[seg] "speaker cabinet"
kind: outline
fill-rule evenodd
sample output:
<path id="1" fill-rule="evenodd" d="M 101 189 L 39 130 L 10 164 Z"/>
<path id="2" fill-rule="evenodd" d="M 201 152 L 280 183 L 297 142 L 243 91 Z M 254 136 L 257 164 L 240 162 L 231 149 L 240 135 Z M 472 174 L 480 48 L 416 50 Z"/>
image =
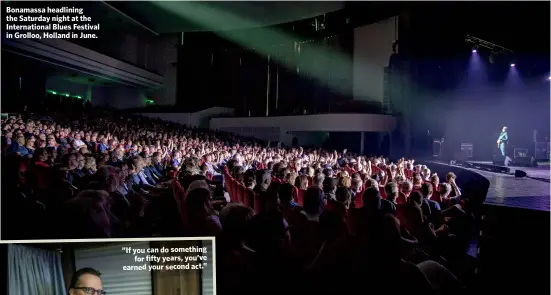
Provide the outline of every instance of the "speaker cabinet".
<path id="1" fill-rule="evenodd" d="M 506 167 L 510 165 L 512 162 L 512 160 L 507 156 L 495 155 L 493 159 L 493 164 L 497 166 L 502 166 Z"/>
<path id="2" fill-rule="evenodd" d="M 536 167 L 538 166 L 537 161 L 534 157 L 518 157 L 514 159 L 514 163 L 513 164 L 514 166 L 527 167 Z"/>

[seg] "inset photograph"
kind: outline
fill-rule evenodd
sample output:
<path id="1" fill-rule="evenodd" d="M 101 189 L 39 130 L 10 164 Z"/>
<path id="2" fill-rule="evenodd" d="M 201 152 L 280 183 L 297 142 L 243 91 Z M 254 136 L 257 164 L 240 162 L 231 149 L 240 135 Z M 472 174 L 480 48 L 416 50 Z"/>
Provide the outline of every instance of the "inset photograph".
<path id="1" fill-rule="evenodd" d="M 8 267 L 8 295 L 124 295 L 128 294 L 141 295 L 215 295 L 215 274 L 214 239 L 182 239 L 175 240 L 158 239 L 144 240 L 97 240 L 33 241 L 17 243 L 3 243 L 3 247 Z"/>

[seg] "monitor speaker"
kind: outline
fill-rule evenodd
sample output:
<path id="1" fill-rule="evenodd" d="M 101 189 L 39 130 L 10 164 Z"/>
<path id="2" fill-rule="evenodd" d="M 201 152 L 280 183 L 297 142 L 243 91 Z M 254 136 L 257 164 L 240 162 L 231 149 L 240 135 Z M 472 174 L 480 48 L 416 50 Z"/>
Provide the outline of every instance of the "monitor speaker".
<path id="1" fill-rule="evenodd" d="M 515 166 L 528 167 L 537 167 L 538 165 L 536 159 L 533 157 L 518 157 L 514 159 L 514 164 Z"/>
<path id="2" fill-rule="evenodd" d="M 505 160 L 505 156 L 497 155 L 495 155 L 493 159 L 493 164 L 499 166 L 504 166 Z"/>
<path id="3" fill-rule="evenodd" d="M 495 155 L 493 159 L 493 164 L 497 166 L 509 166 L 509 164 L 513 161 L 507 156 Z"/>
<path id="4" fill-rule="evenodd" d="M 515 170 L 515 174 L 514 172 L 515 177 L 520 178 L 526 177 L 527 175 L 528 174 L 524 171 L 520 170 Z"/>
<path id="5" fill-rule="evenodd" d="M 468 154 L 469 153 L 461 150 L 460 151 L 456 151 L 454 154 L 454 159 L 457 161 L 462 161 L 464 162 L 469 160 Z"/>

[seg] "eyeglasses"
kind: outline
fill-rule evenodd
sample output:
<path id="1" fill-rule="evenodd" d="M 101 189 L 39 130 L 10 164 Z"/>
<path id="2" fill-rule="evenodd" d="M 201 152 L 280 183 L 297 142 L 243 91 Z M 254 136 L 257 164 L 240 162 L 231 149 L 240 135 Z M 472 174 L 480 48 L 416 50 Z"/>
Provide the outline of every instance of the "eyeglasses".
<path id="1" fill-rule="evenodd" d="M 88 295 L 106 295 L 107 293 L 103 290 L 97 290 L 93 288 L 89 287 L 74 287 L 73 289 L 77 290 L 81 290 L 85 292 Z"/>

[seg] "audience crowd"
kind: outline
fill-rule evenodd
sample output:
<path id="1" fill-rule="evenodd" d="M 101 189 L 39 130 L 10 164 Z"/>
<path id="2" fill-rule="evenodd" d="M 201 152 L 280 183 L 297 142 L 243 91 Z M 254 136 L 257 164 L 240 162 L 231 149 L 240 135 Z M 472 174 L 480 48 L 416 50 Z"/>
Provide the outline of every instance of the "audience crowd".
<path id="1" fill-rule="evenodd" d="M 353 154 L 348 152 L 290 147 L 241 138 L 237 135 L 193 128 L 145 118 L 87 109 L 77 113 L 51 112 L 49 117 L 34 117 L 29 114 L 17 114 L 2 118 L 2 162 L 3 218 L 9 222 L 2 228 L 3 239 L 145 237 L 154 236 L 215 236 L 217 240 L 217 284 L 219 293 L 284 294 L 292 293 L 341 294 L 376 291 L 392 294 L 416 293 L 429 294 L 461 294 L 466 292 L 462 262 L 471 237 L 473 219 L 468 196 L 462 195 L 453 173 L 442 175 L 443 179 L 412 159 L 400 159 L 394 162 L 384 158 Z"/>

